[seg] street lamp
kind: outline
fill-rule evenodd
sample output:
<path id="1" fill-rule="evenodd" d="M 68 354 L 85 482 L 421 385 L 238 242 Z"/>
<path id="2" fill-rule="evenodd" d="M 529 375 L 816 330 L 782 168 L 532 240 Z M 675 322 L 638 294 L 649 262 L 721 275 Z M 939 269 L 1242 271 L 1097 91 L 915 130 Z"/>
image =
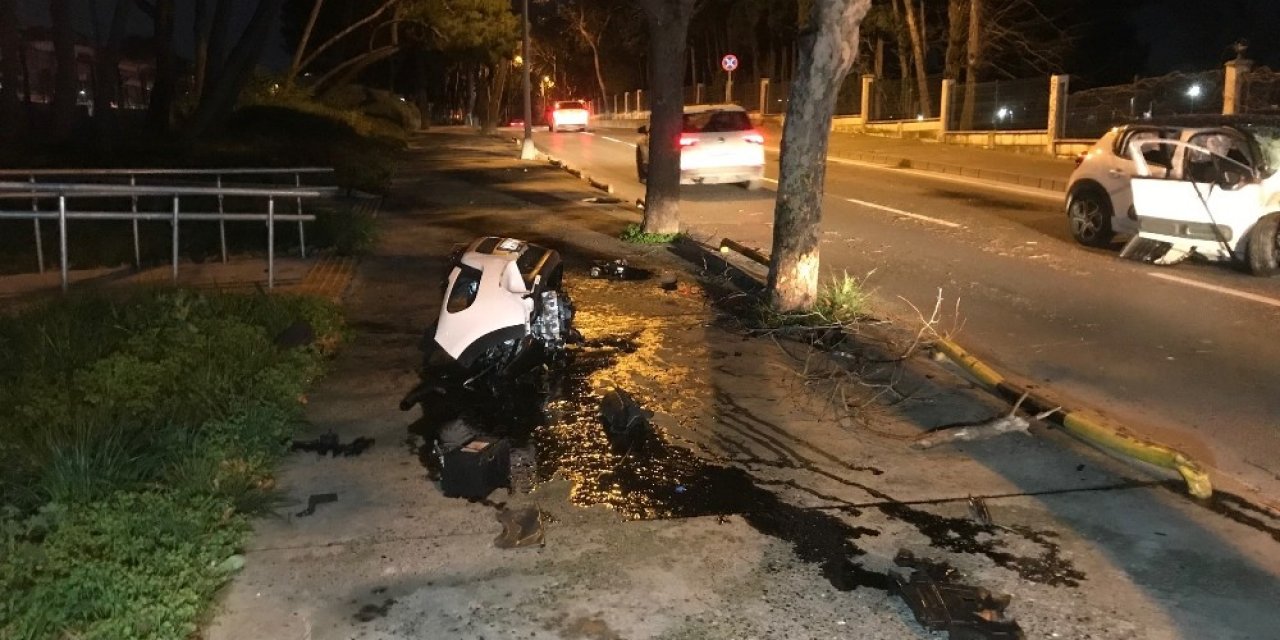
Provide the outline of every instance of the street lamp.
<path id="1" fill-rule="evenodd" d="M 529 4 L 528 0 L 523 0 L 522 17 L 522 50 L 519 58 L 523 72 L 524 130 L 520 156 L 522 160 L 532 160 L 536 158 L 536 150 L 532 138 L 532 129 L 531 80 L 530 70 L 531 64 L 522 64 L 528 58 L 530 51 L 530 41 Z"/>
<path id="2" fill-rule="evenodd" d="M 1203 91 L 1202 87 L 1199 83 L 1195 83 L 1188 88 L 1186 92 L 1186 96 L 1194 101 L 1201 96 Z"/>

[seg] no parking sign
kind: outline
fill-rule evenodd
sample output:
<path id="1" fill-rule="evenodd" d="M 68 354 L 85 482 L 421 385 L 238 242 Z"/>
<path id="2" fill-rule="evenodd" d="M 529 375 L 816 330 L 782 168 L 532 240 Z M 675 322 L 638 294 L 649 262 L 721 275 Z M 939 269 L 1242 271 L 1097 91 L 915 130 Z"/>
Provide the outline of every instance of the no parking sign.
<path id="1" fill-rule="evenodd" d="M 739 64 L 738 58 L 733 54 L 726 54 L 722 59 L 721 64 L 723 69 L 728 72 L 732 72 L 738 68 Z"/>

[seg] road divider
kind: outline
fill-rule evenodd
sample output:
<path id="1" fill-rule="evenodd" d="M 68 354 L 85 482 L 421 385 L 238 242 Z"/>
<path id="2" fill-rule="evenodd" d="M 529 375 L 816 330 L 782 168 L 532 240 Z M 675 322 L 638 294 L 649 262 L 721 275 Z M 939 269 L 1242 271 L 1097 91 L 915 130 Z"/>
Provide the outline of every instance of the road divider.
<path id="1" fill-rule="evenodd" d="M 1079 410 L 1065 408 L 1025 388 L 1010 382 L 1000 373 L 974 356 L 950 339 L 938 338 L 933 344 L 936 351 L 952 361 L 987 390 L 1008 403 L 1021 402 L 1021 409 L 1033 415 L 1057 409 L 1043 420 L 1061 428 L 1072 436 L 1116 455 L 1174 471 L 1179 474 L 1186 484 L 1188 493 L 1195 498 L 1206 499 L 1212 496 L 1212 483 L 1204 468 L 1184 453 L 1172 447 L 1149 441 L 1129 434 L 1119 427 L 1107 423 Z M 722 253 L 732 250 L 755 262 L 768 267 L 771 259 L 761 251 L 724 237 L 718 245 Z"/>

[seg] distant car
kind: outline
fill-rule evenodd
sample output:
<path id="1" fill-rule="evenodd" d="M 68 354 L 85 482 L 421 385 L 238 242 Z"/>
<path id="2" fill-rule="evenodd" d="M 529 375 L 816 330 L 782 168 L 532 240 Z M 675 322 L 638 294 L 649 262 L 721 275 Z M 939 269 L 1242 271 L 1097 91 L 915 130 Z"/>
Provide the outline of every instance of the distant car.
<path id="1" fill-rule="evenodd" d="M 581 131 L 589 130 L 590 113 L 586 103 L 579 101 L 560 101 L 553 104 L 548 117 L 548 128 L 552 133 L 567 129 L 575 129 Z"/>
<path id="2" fill-rule="evenodd" d="M 738 105 L 701 105 L 685 107 L 682 132 L 675 142 L 680 148 L 680 184 L 714 184 L 739 183 L 750 189 L 757 189 L 762 185 L 764 174 L 764 137 L 752 124 L 746 111 Z M 644 126 L 637 129 L 641 136 L 636 149 L 636 165 L 638 177 L 642 183 L 647 181 L 648 176 L 651 140 L 648 127 Z"/>

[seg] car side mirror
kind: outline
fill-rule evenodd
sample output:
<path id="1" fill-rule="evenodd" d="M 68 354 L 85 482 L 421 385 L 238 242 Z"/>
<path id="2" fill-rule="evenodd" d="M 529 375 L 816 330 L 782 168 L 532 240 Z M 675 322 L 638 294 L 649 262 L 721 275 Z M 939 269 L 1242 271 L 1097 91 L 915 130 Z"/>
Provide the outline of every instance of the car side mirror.
<path id="1" fill-rule="evenodd" d="M 638 127 L 636 131 L 641 134 L 646 134 L 649 132 L 649 128 L 647 125 L 643 125 L 639 127 Z"/>

